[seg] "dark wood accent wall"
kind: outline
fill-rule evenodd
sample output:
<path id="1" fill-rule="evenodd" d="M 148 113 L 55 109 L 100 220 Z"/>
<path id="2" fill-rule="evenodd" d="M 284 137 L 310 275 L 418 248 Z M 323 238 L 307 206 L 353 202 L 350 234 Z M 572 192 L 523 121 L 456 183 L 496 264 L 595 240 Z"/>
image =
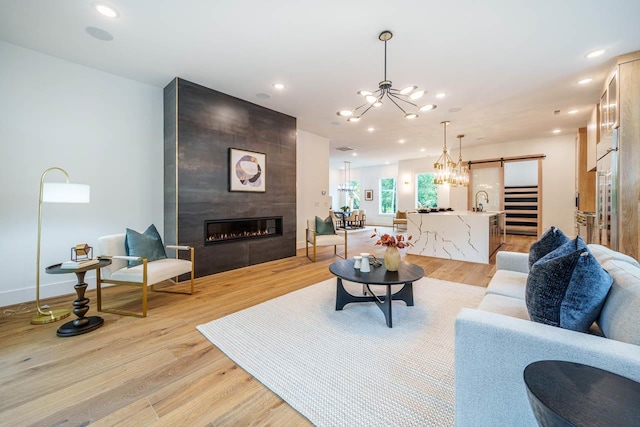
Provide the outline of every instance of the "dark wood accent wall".
<path id="1" fill-rule="evenodd" d="M 166 244 L 180 244 L 195 246 L 197 277 L 296 255 L 296 119 L 291 117 L 184 80 L 176 78 L 164 88 L 164 139 L 165 186 L 164 197 L 164 236 Z M 206 220 L 283 216 L 283 235 L 262 239 L 249 240 L 204 246 L 204 224 Z M 229 192 L 229 147 L 266 154 L 265 192 Z"/>

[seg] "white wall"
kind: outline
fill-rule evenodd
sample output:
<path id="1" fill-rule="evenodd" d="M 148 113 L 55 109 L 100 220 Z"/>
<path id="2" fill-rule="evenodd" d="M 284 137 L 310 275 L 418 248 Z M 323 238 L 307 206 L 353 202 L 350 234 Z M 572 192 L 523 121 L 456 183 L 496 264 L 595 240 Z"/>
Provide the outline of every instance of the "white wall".
<path id="1" fill-rule="evenodd" d="M 74 294 L 75 275 L 46 275 L 43 268 L 70 258 L 70 247 L 83 242 L 95 247 L 97 236 L 122 232 L 128 227 L 142 231 L 153 222 L 162 234 L 163 220 L 163 101 L 161 88 L 146 85 L 9 44 L 0 41 L 0 143 L 2 147 L 0 174 L 0 264 L 4 276 L 0 283 L 0 306 L 35 300 L 35 269 L 39 181 L 43 171 L 53 165 L 65 169 L 73 182 L 91 185 L 91 203 L 78 205 L 58 204 L 44 204 L 41 255 L 41 297 Z M 47 175 L 46 182 L 63 182 L 64 176 L 55 170 Z M 92 273 L 87 276 L 90 287 L 94 284 Z"/>
<path id="2" fill-rule="evenodd" d="M 305 240 L 306 220 L 317 217 L 326 218 L 329 214 L 331 200 L 329 190 L 329 152 L 330 148 L 328 139 L 298 129 L 297 134 L 297 203 L 297 248 L 305 248 Z"/>
<path id="3" fill-rule="evenodd" d="M 392 225 L 393 214 L 379 214 L 379 208 L 380 197 L 379 180 L 382 178 L 397 178 L 398 174 L 398 168 L 397 164 L 358 168 L 353 166 L 357 161 L 353 161 L 351 171 L 351 181 L 360 181 L 360 204 L 361 208 L 366 210 L 367 225 Z M 337 191 L 338 186 L 344 182 L 344 169 L 332 169 L 330 173 L 330 184 L 333 208 L 335 211 L 345 204 L 345 194 Z M 364 190 L 373 190 L 373 201 L 364 201 Z M 398 192 L 401 193 L 401 183 L 398 183 Z"/>
<path id="4" fill-rule="evenodd" d="M 543 175 L 542 188 L 542 227 L 544 231 L 554 224 L 569 235 L 573 235 L 574 227 L 575 193 L 575 135 L 561 135 L 547 138 L 486 145 L 463 149 L 463 159 L 477 160 L 504 157 L 510 157 L 539 154 L 543 154 L 547 156 L 542 162 Z M 451 206 L 455 210 L 467 210 L 467 189 L 462 187 L 449 188 L 442 185 L 439 194 L 439 206 Z M 415 176 L 415 173 L 433 172 L 433 164 L 438 158 L 429 158 L 401 161 L 398 165 L 398 175 L 401 177 L 405 175 Z M 399 209 L 415 209 L 414 192 L 414 183 L 412 182 L 409 189 L 399 193 Z"/>

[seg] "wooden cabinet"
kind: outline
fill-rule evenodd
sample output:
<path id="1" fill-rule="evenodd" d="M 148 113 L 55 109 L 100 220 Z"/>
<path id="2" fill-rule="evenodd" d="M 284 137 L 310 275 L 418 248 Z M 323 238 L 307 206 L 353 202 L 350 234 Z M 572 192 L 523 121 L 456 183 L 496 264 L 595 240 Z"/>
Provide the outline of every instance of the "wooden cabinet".
<path id="1" fill-rule="evenodd" d="M 596 147 L 597 143 L 600 139 L 599 116 L 599 104 L 593 108 L 587 127 L 587 150 L 586 171 L 595 171 L 597 164 Z"/>
<path id="2" fill-rule="evenodd" d="M 617 106 L 619 128 L 617 133 L 619 152 L 619 208 L 618 249 L 622 252 L 638 259 L 640 252 L 638 210 L 640 203 L 640 51 L 618 57 L 617 74 Z"/>
<path id="3" fill-rule="evenodd" d="M 576 167 L 576 184 L 578 200 L 577 210 L 585 212 L 595 212 L 596 206 L 595 202 L 596 184 L 596 172 L 588 170 L 587 163 L 588 151 L 587 128 L 580 128 L 576 137 L 576 148 L 577 154 L 576 158 L 577 162 Z"/>

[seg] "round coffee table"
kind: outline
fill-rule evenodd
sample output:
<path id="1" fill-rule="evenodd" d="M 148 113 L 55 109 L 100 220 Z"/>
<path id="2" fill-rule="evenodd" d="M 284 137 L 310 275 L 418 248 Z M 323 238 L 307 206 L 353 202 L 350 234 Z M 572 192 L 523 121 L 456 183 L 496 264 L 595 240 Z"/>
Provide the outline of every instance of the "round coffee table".
<path id="1" fill-rule="evenodd" d="M 640 383 L 619 375 L 594 367 L 572 362 L 552 360 L 544 360 L 531 363 L 524 369 L 524 379 L 529 400 L 535 416 L 540 426 L 636 426 L 640 425 Z"/>
<path id="2" fill-rule="evenodd" d="M 424 270 L 420 267 L 405 261 L 401 262 L 398 271 L 393 272 L 387 271 L 384 265 L 377 267 L 371 266 L 371 271 L 364 273 L 354 267 L 354 259 L 337 261 L 330 265 L 329 269 L 337 278 L 336 310 L 342 310 L 348 303 L 365 302 L 375 302 L 384 314 L 387 326 L 392 328 L 392 300 L 402 300 L 409 306 L 414 306 L 412 284 L 424 276 Z M 367 289 L 370 296 L 356 296 L 347 292 L 342 283 L 343 279 L 351 282 L 362 283 Z M 386 296 L 375 295 L 370 289 L 370 285 L 386 285 Z M 399 284 L 404 285 L 398 292 L 391 294 L 391 286 Z"/>
<path id="3" fill-rule="evenodd" d="M 57 336 L 62 337 L 68 337 L 83 334 L 95 330 L 102 326 L 104 322 L 103 318 L 96 316 L 84 317 L 89 309 L 89 298 L 84 297 L 85 291 L 88 285 L 84 280 L 86 272 L 95 269 L 98 282 L 100 279 L 100 268 L 105 267 L 111 264 L 111 259 L 101 259 L 96 263 L 83 267 L 72 269 L 63 269 L 60 264 L 50 266 L 45 269 L 46 273 L 51 274 L 58 274 L 75 273 L 78 281 L 74 287 L 77 295 L 77 299 L 73 301 L 73 313 L 78 317 L 74 320 L 66 323 L 57 330 Z"/>

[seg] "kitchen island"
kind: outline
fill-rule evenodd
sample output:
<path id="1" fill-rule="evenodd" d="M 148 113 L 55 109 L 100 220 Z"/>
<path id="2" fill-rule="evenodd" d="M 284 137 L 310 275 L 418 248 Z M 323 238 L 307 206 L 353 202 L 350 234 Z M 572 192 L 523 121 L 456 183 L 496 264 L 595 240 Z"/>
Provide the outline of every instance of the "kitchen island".
<path id="1" fill-rule="evenodd" d="M 505 225 L 505 211 L 478 212 L 466 211 L 442 211 L 427 213 L 409 213 L 407 235 L 412 237 L 413 246 L 409 247 L 408 252 L 410 254 L 488 264 L 490 256 L 495 252 L 504 241 Z"/>

